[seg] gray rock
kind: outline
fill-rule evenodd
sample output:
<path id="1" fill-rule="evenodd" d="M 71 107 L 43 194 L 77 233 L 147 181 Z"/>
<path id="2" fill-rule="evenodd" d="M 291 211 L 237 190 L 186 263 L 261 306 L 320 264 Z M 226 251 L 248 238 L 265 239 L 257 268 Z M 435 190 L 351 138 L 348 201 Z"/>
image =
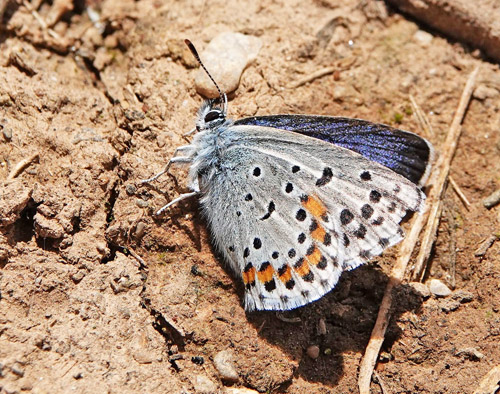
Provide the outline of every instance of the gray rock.
<path id="1" fill-rule="evenodd" d="M 202 61 L 210 73 L 222 90 L 226 93 L 234 92 L 237 88 L 243 71 L 256 57 L 262 45 L 261 41 L 259 38 L 239 33 L 226 32 L 218 35 L 210 42 L 206 48 L 200 55 Z M 206 97 L 211 98 L 219 97 L 218 91 L 204 71 L 200 69 L 197 74 L 195 80 L 195 85 L 197 92 Z"/>
<path id="2" fill-rule="evenodd" d="M 438 279 L 431 279 L 428 284 L 429 289 L 432 294 L 437 297 L 445 297 L 450 295 L 451 291 L 443 282 Z"/>
<path id="3" fill-rule="evenodd" d="M 461 303 L 466 303 L 471 302 L 474 298 L 473 292 L 472 294 L 471 292 L 464 290 L 458 290 L 454 292 L 453 291 L 452 297 L 453 299 L 458 301 Z"/>
<path id="4" fill-rule="evenodd" d="M 222 380 L 229 382 L 237 382 L 239 378 L 238 373 L 234 364 L 234 357 L 232 351 L 228 350 L 224 350 L 216 354 L 214 358 L 214 365 L 218 372 Z"/>
<path id="5" fill-rule="evenodd" d="M 456 300 L 450 299 L 445 299 L 447 300 L 442 300 L 439 305 L 442 310 L 446 312 L 451 312 L 457 310 L 460 306 L 460 302 Z"/>

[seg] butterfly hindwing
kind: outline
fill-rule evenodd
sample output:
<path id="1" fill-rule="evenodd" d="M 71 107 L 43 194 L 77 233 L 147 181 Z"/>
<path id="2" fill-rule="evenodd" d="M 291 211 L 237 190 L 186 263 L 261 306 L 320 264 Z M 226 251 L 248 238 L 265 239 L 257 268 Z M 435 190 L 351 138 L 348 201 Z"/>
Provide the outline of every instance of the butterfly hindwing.
<path id="1" fill-rule="evenodd" d="M 319 298 L 335 286 L 342 271 L 354 268 L 400 240 L 403 234 L 399 222 L 408 210 L 420 210 L 423 206 L 424 195 L 415 184 L 390 169 L 355 152 L 318 139 L 269 127 L 234 125 L 224 132 L 232 136 L 219 159 L 219 168 L 208 182 L 199 184 L 204 192 L 201 203 L 216 244 L 237 274 L 242 277 L 245 287 L 245 305 L 247 310 L 283 310 L 295 308 Z"/>

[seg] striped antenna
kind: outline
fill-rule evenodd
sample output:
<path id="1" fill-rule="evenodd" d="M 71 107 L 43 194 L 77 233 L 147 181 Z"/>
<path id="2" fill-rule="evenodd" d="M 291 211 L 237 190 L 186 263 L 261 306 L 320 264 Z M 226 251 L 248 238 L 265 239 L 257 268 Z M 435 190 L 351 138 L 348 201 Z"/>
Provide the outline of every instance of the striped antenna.
<path id="1" fill-rule="evenodd" d="M 201 60 L 199 55 L 196 49 L 192 43 L 189 39 L 185 39 L 184 41 L 188 47 L 195 58 L 208 76 L 215 86 L 220 96 L 221 101 L 223 104 L 223 112 L 225 116 L 227 112 L 227 98 L 226 94 L 222 92 L 218 85 L 205 66 Z"/>

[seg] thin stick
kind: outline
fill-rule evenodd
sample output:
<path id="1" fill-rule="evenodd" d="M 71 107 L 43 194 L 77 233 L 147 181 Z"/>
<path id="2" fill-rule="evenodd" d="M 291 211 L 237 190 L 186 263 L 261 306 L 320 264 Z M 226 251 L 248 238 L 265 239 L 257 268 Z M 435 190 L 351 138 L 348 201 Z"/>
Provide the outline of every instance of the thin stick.
<path id="1" fill-rule="evenodd" d="M 51 37 L 55 38 L 58 42 L 58 43 L 62 43 L 63 41 L 62 37 L 59 34 L 49 27 L 45 21 L 40 15 L 31 5 L 28 1 L 24 0 L 23 0 L 22 4 L 26 7 L 28 11 L 30 11 L 32 15 L 37 21 L 40 25 L 42 29 L 48 33 Z"/>
<path id="2" fill-rule="evenodd" d="M 308 75 L 297 81 L 291 83 L 288 87 L 288 89 L 293 89 L 299 87 L 315 80 L 316 79 L 320 78 L 333 73 L 336 71 L 341 71 L 349 69 L 356 61 L 358 59 L 355 57 L 351 57 L 349 58 L 345 58 L 340 61 L 334 66 L 326 67 L 316 71 Z"/>
<path id="3" fill-rule="evenodd" d="M 334 66 L 330 66 L 316 71 L 311 74 L 310 74 L 303 78 L 290 84 L 288 88 L 291 89 L 299 87 L 315 80 L 322 77 L 333 73 L 337 70 L 338 70 L 338 67 Z"/>
<path id="4" fill-rule="evenodd" d="M 7 180 L 11 180 L 17 177 L 23 170 L 27 168 L 30 164 L 39 159 L 39 155 L 40 154 L 36 153 L 31 156 L 25 159 L 21 160 L 9 174 L 7 177 Z"/>
<path id="5" fill-rule="evenodd" d="M 428 214 L 423 214 L 414 218 L 412 226 L 408 235 L 402 242 L 398 258 L 389 279 L 380 308 L 379 313 L 363 358 L 361 363 L 358 384 L 360 394 L 369 394 L 370 390 L 370 384 L 377 358 L 384 339 L 386 330 L 389 322 L 389 313 L 392 303 L 392 292 L 393 288 L 401 283 L 414 248 L 418 240 L 418 236 L 427 221 Z M 452 148 L 454 153 L 458 136 L 454 136 L 454 141 L 450 137 L 451 131 L 455 130 L 455 134 L 459 135 L 460 127 L 459 127 L 467 106 L 478 71 L 477 67 L 470 76 L 465 88 L 447 139 L 452 141 L 445 145 L 447 149 Z M 435 186 L 431 189 L 429 200 L 434 201 L 438 201 L 443 189 Z M 440 166 L 436 166 L 430 181 L 434 181 L 431 185 L 438 185 L 439 178 L 437 174 L 441 174 Z M 444 161 L 442 154 L 439 163 Z M 448 155 L 450 160 L 453 155 Z"/>
<path id="6" fill-rule="evenodd" d="M 146 268 L 148 267 L 147 263 L 132 249 L 129 247 L 127 247 L 128 252 L 136 259 L 139 264 L 139 268 L 141 267 Z"/>
<path id="7" fill-rule="evenodd" d="M 494 243 L 496 241 L 500 239 L 500 235 L 498 234 L 492 234 L 485 240 L 484 240 L 474 253 L 475 257 L 484 257 L 487 251 Z"/>
<path id="8" fill-rule="evenodd" d="M 449 251 L 450 255 L 449 262 L 450 260 L 449 267 L 449 283 L 451 288 L 455 290 L 456 284 L 456 224 L 454 216 L 451 208 L 447 207 L 446 212 L 448 219 L 449 244 Z"/>
<path id="9" fill-rule="evenodd" d="M 425 136 L 428 137 L 434 134 L 432 127 L 425 114 L 421 109 L 414 98 L 410 93 L 409 98 L 413 108 L 413 111 L 421 128 L 424 132 Z"/>
<path id="10" fill-rule="evenodd" d="M 392 302 L 392 290 L 401 283 L 409 260 L 413 250 L 418 240 L 419 233 L 425 224 L 428 214 L 424 213 L 415 217 L 412 221 L 410 232 L 402 242 L 398 258 L 389 278 L 381 304 L 376 322 L 372 332 L 370 340 L 366 348 L 364 356 L 361 363 L 358 381 L 358 386 L 361 394 L 369 394 L 370 383 L 373 372 L 380 349 L 384 340 L 385 333 L 389 322 L 389 313 Z"/>
<path id="11" fill-rule="evenodd" d="M 461 132 L 461 124 L 463 119 L 473 91 L 475 82 L 479 70 L 478 66 L 471 74 L 466 84 L 458 107 L 452 122 L 450 129 L 443 147 L 441 156 L 437 160 L 434 173 L 431 181 L 432 189 L 429 194 L 430 215 L 425 234 L 422 241 L 419 255 L 416 262 L 412 277 L 413 280 L 421 281 L 425 269 L 435 236 L 435 232 L 432 231 L 433 226 L 437 229 L 436 221 L 439 224 L 438 210 L 445 184 L 449 174 L 451 162 L 455 153 L 458 142 Z"/>
<path id="12" fill-rule="evenodd" d="M 458 196 L 464 205 L 467 210 L 469 210 L 471 205 L 467 198 L 458 185 L 451 176 L 448 177 L 449 181 L 455 192 Z"/>
<path id="13" fill-rule="evenodd" d="M 426 224 L 422 238 L 423 240 L 427 240 L 427 242 L 422 241 L 418 255 L 416 261 L 416 267 L 422 267 L 418 278 L 416 279 L 420 280 L 423 278 L 427 264 L 428 259 L 430 255 L 433 245 L 436 239 L 436 235 L 437 229 L 439 225 L 442 212 L 443 205 L 441 200 L 438 200 L 437 203 L 432 205 L 430 211 L 428 220 Z"/>
<path id="14" fill-rule="evenodd" d="M 374 372 L 374 376 L 376 379 L 376 381 L 379 385 L 381 389 L 382 393 L 383 394 L 388 394 L 388 391 L 387 391 L 383 382 L 379 375 L 375 370 Z"/>

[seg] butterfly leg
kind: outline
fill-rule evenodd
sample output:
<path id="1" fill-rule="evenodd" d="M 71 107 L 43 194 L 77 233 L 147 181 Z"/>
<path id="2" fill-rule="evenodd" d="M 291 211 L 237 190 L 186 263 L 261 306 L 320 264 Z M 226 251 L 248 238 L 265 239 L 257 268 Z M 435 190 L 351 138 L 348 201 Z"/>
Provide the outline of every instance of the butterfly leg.
<path id="1" fill-rule="evenodd" d="M 181 201 L 195 196 L 199 194 L 199 192 L 197 191 L 192 191 L 194 192 L 186 193 L 182 194 L 158 210 L 155 214 L 155 215 L 159 215 L 171 206 Z"/>
<path id="2" fill-rule="evenodd" d="M 176 157 L 176 156 L 179 152 L 188 151 L 194 148 L 190 145 L 183 145 L 185 146 L 178 147 L 175 151 L 173 156 L 169 161 L 163 170 L 158 173 L 152 177 L 144 180 L 141 180 L 140 183 L 143 184 L 150 183 L 154 181 L 167 172 L 172 164 L 177 163 L 188 163 L 192 161 L 191 158 L 187 157 Z"/>

